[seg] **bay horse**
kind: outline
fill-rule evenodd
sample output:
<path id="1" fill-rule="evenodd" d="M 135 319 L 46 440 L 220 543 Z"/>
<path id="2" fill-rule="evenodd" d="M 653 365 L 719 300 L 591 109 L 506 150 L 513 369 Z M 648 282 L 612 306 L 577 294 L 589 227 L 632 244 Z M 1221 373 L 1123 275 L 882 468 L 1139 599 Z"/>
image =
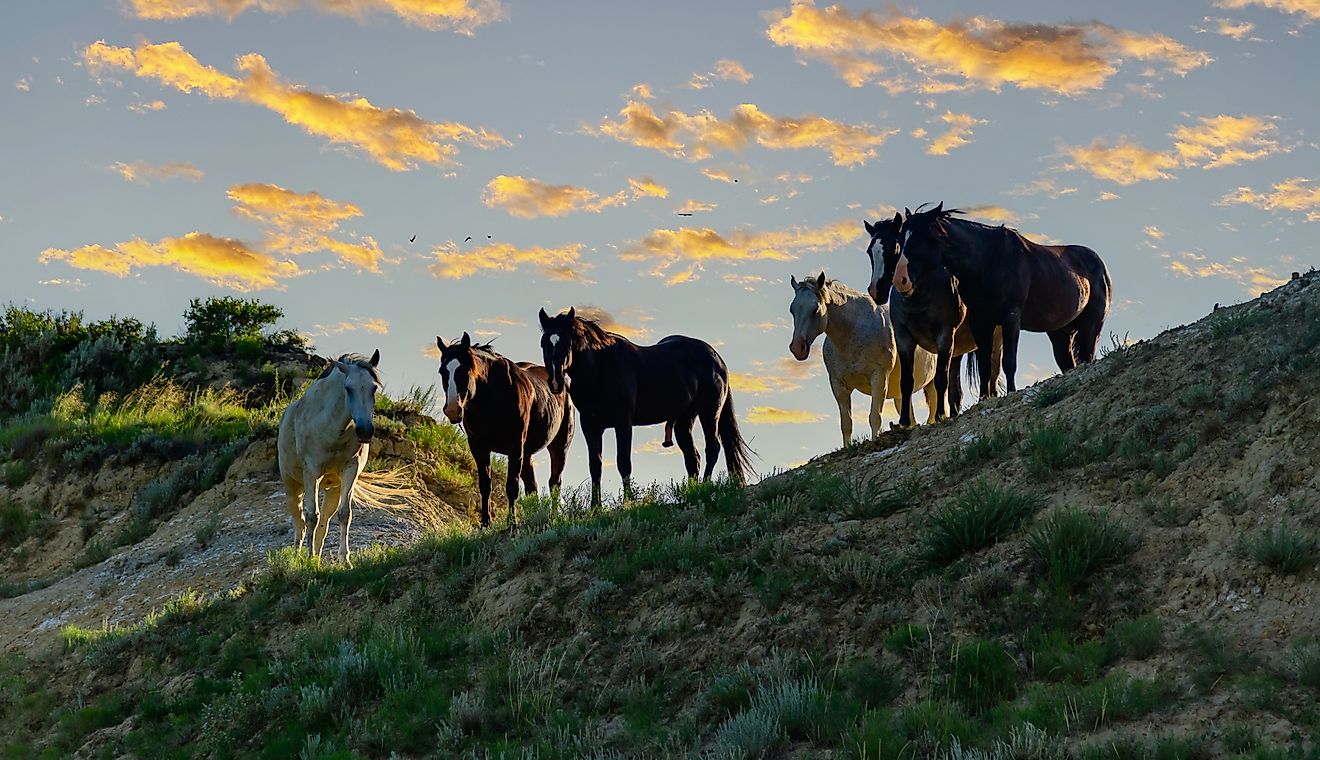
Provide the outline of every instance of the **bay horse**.
<path id="1" fill-rule="evenodd" d="M 331 518 L 340 513 L 341 542 L 338 557 L 339 561 L 350 562 L 348 536 L 354 500 L 367 506 L 383 506 L 381 498 L 387 494 L 368 485 L 373 474 L 365 471 L 374 429 L 373 418 L 376 391 L 381 382 L 377 369 L 380 355 L 377 349 L 370 358 L 355 354 L 345 354 L 330 363 L 322 374 L 282 414 L 277 437 L 278 464 L 294 526 L 294 547 L 301 551 L 305 541 L 308 515 L 315 521 L 310 550 L 313 556 L 320 558 Z M 324 502 L 319 498 L 322 485 L 326 491 Z"/>
<path id="2" fill-rule="evenodd" d="M 912 425 L 910 399 L 912 388 L 921 386 L 913 381 L 913 367 L 917 350 L 921 349 L 936 355 L 934 384 L 936 403 L 933 409 L 934 420 L 946 417 L 946 398 L 949 416 L 958 416 L 962 402 L 962 386 L 960 375 L 962 357 L 977 348 L 970 324 L 966 319 L 967 309 L 959 295 L 958 282 L 945 267 L 932 273 L 927 286 L 908 295 L 890 291 L 899 256 L 898 245 L 904 219 L 897 211 L 892 219 L 877 221 L 874 225 L 864 219 L 864 228 L 870 239 L 867 249 L 872 271 L 867 293 L 879 304 L 888 304 L 901 371 L 904 405 L 900 413 L 899 426 L 906 427 Z M 993 348 L 994 360 L 989 385 L 991 396 L 997 392 L 999 358 L 1002 348 L 1001 333 L 996 330 Z M 976 364 L 969 362 L 969 375 L 975 377 Z"/>
<path id="3" fill-rule="evenodd" d="M 578 317 L 574 307 L 553 317 L 540 309 L 541 345 L 551 391 L 567 389 L 581 416 L 581 430 L 587 442 L 593 505 L 601 504 L 602 439 L 605 428 L 614 428 L 617 448 L 617 465 L 627 495 L 631 490 L 631 447 L 633 426 L 674 422 L 674 433 L 683 455 L 688 478 L 696 478 L 702 462 L 691 434 L 694 421 L 699 419 L 704 433 L 706 460 L 703 478 L 710 479 L 722 446 L 729 476 L 742 484 L 751 472 L 750 451 L 738 428 L 726 365 L 718 353 L 706 342 L 686 336 L 668 336 L 652 346 L 639 346 L 620 335 L 606 331 L 595 321 Z"/>
<path id="4" fill-rule="evenodd" d="M 896 357 L 894 334 L 888 312 L 869 296 L 834 280 L 827 280 L 824 271 L 817 276 L 789 280 L 794 293 L 789 310 L 795 327 L 789 350 L 798 361 L 808 360 L 813 342 L 821 333 L 825 334 L 822 351 L 831 389 L 839 409 L 840 429 L 845 447 L 852 443 L 851 395 L 855 390 L 871 397 L 869 420 L 872 437 L 881 433 L 881 414 L 886 398 L 893 399 L 896 410 L 911 411 L 911 398 L 900 400 L 900 367 Z M 921 349 L 916 359 L 917 387 L 924 389 L 930 413 L 929 422 L 935 421 L 935 356 Z"/>
<path id="5" fill-rule="evenodd" d="M 894 290 L 908 297 L 931 285 L 941 268 L 945 268 L 959 281 L 958 291 L 967 308 L 976 349 L 982 396 L 986 396 L 995 365 L 991 352 L 994 329 L 1002 328 L 1002 365 L 1009 392 L 1014 392 L 1020 331 L 1045 332 L 1049 336 L 1059 368 L 1066 373 L 1078 364 L 1093 361 L 1112 295 L 1112 282 L 1104 262 L 1091 248 L 1075 245 L 1042 245 L 1026 239 L 1016 231 L 1003 226 L 993 227 L 957 217 L 958 209 L 944 210 L 942 202 L 933 209 L 912 213 L 904 218 L 893 282 Z"/>
<path id="6" fill-rule="evenodd" d="M 532 455 L 544 448 L 549 452 L 551 463 L 549 484 L 552 497 L 557 496 L 573 431 L 572 404 L 565 392 L 550 390 L 546 368 L 527 362 L 514 362 L 492 350 L 489 344 L 474 344 L 465 331 L 460 340 L 448 344 L 438 335 L 436 341 L 440 354 L 440 379 L 445 388 L 444 413 L 451 423 L 462 424 L 476 465 L 481 501 L 481 527 L 489 527 L 492 519 L 490 501 L 492 485 L 490 457 L 493 451 L 509 458 L 506 487 L 511 525 L 516 525 L 520 478 L 527 494 L 536 494 L 537 488 Z"/>

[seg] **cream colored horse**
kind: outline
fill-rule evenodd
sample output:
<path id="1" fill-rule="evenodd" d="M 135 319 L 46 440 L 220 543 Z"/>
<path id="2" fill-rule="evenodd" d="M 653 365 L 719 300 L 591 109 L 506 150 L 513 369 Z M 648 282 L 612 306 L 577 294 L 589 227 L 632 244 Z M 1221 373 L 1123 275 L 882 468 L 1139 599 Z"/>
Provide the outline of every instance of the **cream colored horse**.
<path id="1" fill-rule="evenodd" d="M 354 498 L 362 502 L 367 483 L 358 479 L 364 472 L 374 431 L 373 418 L 376 391 L 380 383 L 378 372 L 379 350 L 370 359 L 354 354 L 345 354 L 331 364 L 283 414 L 278 432 L 278 461 L 294 525 L 295 548 L 302 549 L 306 533 L 307 516 L 316 520 L 311 545 L 312 555 L 320 558 L 331 518 L 340 512 L 341 543 L 338 560 L 349 562 L 348 535 Z M 326 491 L 323 510 L 318 493 L 323 486 Z"/>
<path id="2" fill-rule="evenodd" d="M 900 409 L 900 371 L 891 321 L 886 307 L 877 305 L 872 298 L 837 281 L 827 280 L 823 271 L 818 277 L 807 277 L 803 282 L 791 277 L 794 294 L 790 307 L 795 329 L 789 351 L 801 362 L 809 357 L 811 344 L 823 332 L 826 336 L 822 350 L 832 392 L 838 404 L 843 445 L 852 443 L 851 395 L 855 390 L 871 396 L 869 421 L 872 437 L 881 433 L 881 414 L 885 398 L 893 400 L 896 414 Z M 929 411 L 928 424 L 934 422 L 936 394 L 933 382 L 936 360 L 934 355 L 918 347 L 915 355 L 913 388 L 923 390 Z"/>

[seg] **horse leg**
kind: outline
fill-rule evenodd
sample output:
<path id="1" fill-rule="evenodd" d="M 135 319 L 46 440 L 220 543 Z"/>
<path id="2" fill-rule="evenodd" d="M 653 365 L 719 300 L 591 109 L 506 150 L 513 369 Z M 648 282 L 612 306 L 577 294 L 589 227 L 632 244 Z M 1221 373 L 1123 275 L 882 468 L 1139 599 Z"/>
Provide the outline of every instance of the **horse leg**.
<path id="1" fill-rule="evenodd" d="M 719 455 L 721 445 L 717 426 L 719 409 L 722 404 L 717 404 L 712 410 L 701 412 L 700 417 L 705 443 L 706 462 L 703 474 L 703 480 L 710 481 Z"/>
<path id="2" fill-rule="evenodd" d="M 303 512 L 303 501 L 301 491 L 297 483 L 286 480 L 285 485 L 289 511 L 293 520 L 294 534 L 294 549 L 299 552 L 303 549 L 306 533 L 306 522 Z"/>
<path id="3" fill-rule="evenodd" d="M 352 521 L 353 489 L 357 479 L 365 468 L 367 452 L 364 446 L 358 456 L 351 460 L 340 473 L 340 488 L 341 494 L 335 510 L 340 514 L 339 521 L 341 532 L 341 539 L 340 560 L 351 566 L 350 552 L 348 539 L 349 529 Z"/>
<path id="4" fill-rule="evenodd" d="M 946 414 L 945 402 L 948 397 L 949 377 L 952 355 L 953 339 L 952 330 L 948 330 L 945 334 L 941 334 L 940 338 L 937 344 L 937 357 L 934 384 L 936 398 L 933 419 L 939 421 L 945 418 Z"/>
<path id="5" fill-rule="evenodd" d="M 671 447 L 674 445 L 675 422 L 671 420 L 665 423 L 665 437 L 662 446 L 666 448 Z"/>
<path id="6" fill-rule="evenodd" d="M 1094 362 L 1099 339 L 1108 310 L 1108 293 L 1101 295 L 1093 289 L 1090 296 L 1090 300 L 1080 316 L 1072 322 L 1072 326 L 1077 332 L 1073 345 L 1074 358 L 1078 364 Z"/>
<path id="7" fill-rule="evenodd" d="M 962 389 L 961 372 L 962 356 L 953 356 L 950 361 L 948 395 L 948 409 L 950 417 L 956 417 L 960 414 L 962 401 Z"/>
<path id="8" fill-rule="evenodd" d="M 524 456 L 524 460 L 521 472 L 521 479 L 523 486 L 524 493 L 530 495 L 538 494 L 538 487 L 535 475 L 532 453 L 528 452 Z"/>
<path id="9" fill-rule="evenodd" d="M 841 382 L 832 377 L 829 382 L 838 407 L 841 433 L 845 447 L 851 444 L 853 424 L 851 416 L 851 390 L 843 386 Z M 705 422 L 703 417 L 703 430 Z"/>
<path id="10" fill-rule="evenodd" d="M 522 463 L 527 456 L 524 451 L 525 441 L 517 441 L 513 450 L 509 452 L 506 482 L 506 494 L 509 511 L 509 527 L 517 527 L 517 502 L 519 495 L 519 478 L 522 467 L 517 463 Z"/>
<path id="11" fill-rule="evenodd" d="M 303 506 L 304 514 L 310 516 L 314 524 L 310 548 L 312 556 L 320 557 L 325 536 L 328 529 L 328 516 L 322 514 L 319 497 L 320 483 L 320 476 L 313 474 L 313 468 L 308 467 L 304 468 L 303 492 Z"/>
<path id="12" fill-rule="evenodd" d="M 567 452 L 572 440 L 573 424 L 573 412 L 570 405 L 563 410 L 563 415 L 558 432 L 548 445 L 547 450 L 550 456 L 551 468 L 549 482 L 550 495 L 553 503 L 558 505 L 559 500 L 562 472 L 566 462 Z"/>
<path id="13" fill-rule="evenodd" d="M 692 433 L 693 425 L 695 421 L 694 416 L 678 421 L 674 426 L 674 433 L 679 447 L 683 454 L 686 471 L 690 480 L 696 480 L 701 464 L 701 460 L 696 448 Z"/>
<path id="14" fill-rule="evenodd" d="M 625 419 L 615 427 L 616 435 L 616 445 L 617 467 L 621 477 L 624 499 L 630 500 L 634 497 L 631 477 L 632 470 L 631 449 L 633 430 L 631 420 Z"/>
<path id="15" fill-rule="evenodd" d="M 1066 372 L 1074 368 L 1076 364 L 1073 353 L 1073 344 L 1075 332 L 1070 325 L 1060 329 L 1048 332 L 1047 334 L 1052 345 L 1055 360 L 1061 371 Z"/>
<path id="16" fill-rule="evenodd" d="M 472 454 L 476 466 L 481 503 L 480 526 L 486 528 L 490 526 L 491 520 L 490 498 L 491 494 L 491 474 L 490 451 L 486 450 L 473 450 Z"/>
<path id="17" fill-rule="evenodd" d="M 984 398 L 991 396 L 991 376 L 997 377 L 999 372 L 998 362 L 993 361 L 992 348 L 996 325 L 985 320 L 977 320 L 972 323 L 973 336 L 977 346 L 975 353 L 980 382 L 979 397 Z"/>
<path id="18" fill-rule="evenodd" d="M 913 426 L 913 416 L 911 396 L 914 390 L 914 373 L 916 341 L 904 332 L 903 338 L 896 337 L 898 358 L 900 363 L 900 395 L 899 402 L 901 406 L 898 426 L 905 428 Z"/>
<path id="19" fill-rule="evenodd" d="M 583 434 L 588 447 L 588 462 L 592 486 L 591 505 L 598 508 L 601 504 L 602 453 L 603 443 L 603 428 L 588 424 L 584 421 L 582 427 Z"/>
<path id="20" fill-rule="evenodd" d="M 928 408 L 927 425 L 931 425 L 938 421 L 936 417 L 936 411 L 938 403 L 938 392 L 933 381 L 928 383 L 923 389 L 923 394 Z"/>
<path id="21" fill-rule="evenodd" d="M 872 439 L 877 437 L 881 432 L 883 406 L 887 396 L 890 371 L 889 368 L 875 370 L 871 378 L 871 403 L 868 421 L 870 426 Z"/>
<path id="22" fill-rule="evenodd" d="M 1017 369 L 1018 347 L 1020 335 L 1020 314 L 1012 311 L 1002 324 L 1003 338 L 1003 369 L 1007 385 L 1007 391 L 1011 393 L 1016 392 L 1015 374 Z"/>

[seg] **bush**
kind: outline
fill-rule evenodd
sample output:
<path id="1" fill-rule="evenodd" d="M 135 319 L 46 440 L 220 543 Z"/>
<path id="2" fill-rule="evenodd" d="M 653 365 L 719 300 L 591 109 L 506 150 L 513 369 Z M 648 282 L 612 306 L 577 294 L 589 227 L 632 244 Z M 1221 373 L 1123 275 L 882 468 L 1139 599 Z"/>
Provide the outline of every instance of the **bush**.
<path id="1" fill-rule="evenodd" d="M 955 501 L 932 515 L 922 542 L 921 558 L 928 564 L 942 566 L 949 564 L 963 555 L 990 545 L 1017 529 L 1025 520 L 1043 507 L 1046 501 L 1043 496 L 983 480 L 978 480 L 969 485 L 956 497 Z"/>
<path id="2" fill-rule="evenodd" d="M 1128 529 L 1112 521 L 1108 517 L 1075 510 L 1062 510 L 1052 514 L 1027 536 L 1026 542 L 1028 549 L 1045 568 L 1045 576 L 1051 587 L 1071 592 L 1093 573 L 1121 562 L 1136 548 L 1136 540 Z"/>
<path id="3" fill-rule="evenodd" d="M 972 639 L 956 643 L 952 652 L 949 667 L 948 690 L 951 697 L 972 713 L 982 713 L 1002 701 L 1013 698 L 1016 694 L 1018 679 L 1018 664 L 999 641 Z"/>
<path id="4" fill-rule="evenodd" d="M 1158 652 L 1163 642 L 1163 623 L 1155 616 L 1143 616 L 1119 622 L 1109 633 L 1108 642 L 1113 655 L 1138 660 L 1145 659 Z"/>
<path id="5" fill-rule="evenodd" d="M 1276 571 L 1286 574 L 1294 574 L 1315 564 L 1320 553 L 1320 544 L 1315 536 L 1280 521 L 1274 528 L 1265 528 L 1247 540 L 1248 549 L 1257 562 Z"/>
<path id="6" fill-rule="evenodd" d="M 213 298 L 193 299 L 184 315 L 186 340 L 200 347 L 214 350 L 228 348 L 241 339 L 254 339 L 264 341 L 263 333 L 285 315 L 278 307 L 252 299 L 240 299 L 229 297 Z"/>

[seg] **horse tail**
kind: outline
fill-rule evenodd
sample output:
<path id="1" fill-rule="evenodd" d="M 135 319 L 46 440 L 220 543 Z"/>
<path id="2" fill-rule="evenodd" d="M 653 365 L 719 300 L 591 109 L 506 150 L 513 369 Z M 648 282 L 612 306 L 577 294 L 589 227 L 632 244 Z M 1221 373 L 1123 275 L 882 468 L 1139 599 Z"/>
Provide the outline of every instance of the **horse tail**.
<path id="1" fill-rule="evenodd" d="M 972 351 L 967 355 L 966 370 L 966 376 L 968 383 L 969 389 L 976 389 L 979 396 L 980 382 L 980 378 L 979 363 L 976 356 L 976 351 Z"/>
<path id="2" fill-rule="evenodd" d="M 415 478 L 404 469 L 396 468 L 388 471 L 361 471 L 353 482 L 352 497 L 356 506 L 387 511 L 427 529 L 440 528 L 443 523 L 437 501 L 429 492 L 417 487 Z"/>
<path id="3" fill-rule="evenodd" d="M 755 475 L 750 459 L 753 452 L 741 434 L 735 414 L 732 392 L 728 391 L 718 418 L 718 431 L 725 455 L 727 469 L 731 477 L 741 483 L 745 484 L 749 475 Z"/>
<path id="4" fill-rule="evenodd" d="M 1077 365 L 1093 361 L 1100 333 L 1112 302 L 1113 286 L 1109 271 L 1102 258 L 1090 248 L 1084 248 L 1093 260 L 1089 268 L 1088 277 L 1091 283 L 1091 295 L 1084 311 L 1086 327 L 1081 329 L 1071 348 L 1074 360 Z M 1103 289 L 1103 297 L 1100 296 Z"/>

